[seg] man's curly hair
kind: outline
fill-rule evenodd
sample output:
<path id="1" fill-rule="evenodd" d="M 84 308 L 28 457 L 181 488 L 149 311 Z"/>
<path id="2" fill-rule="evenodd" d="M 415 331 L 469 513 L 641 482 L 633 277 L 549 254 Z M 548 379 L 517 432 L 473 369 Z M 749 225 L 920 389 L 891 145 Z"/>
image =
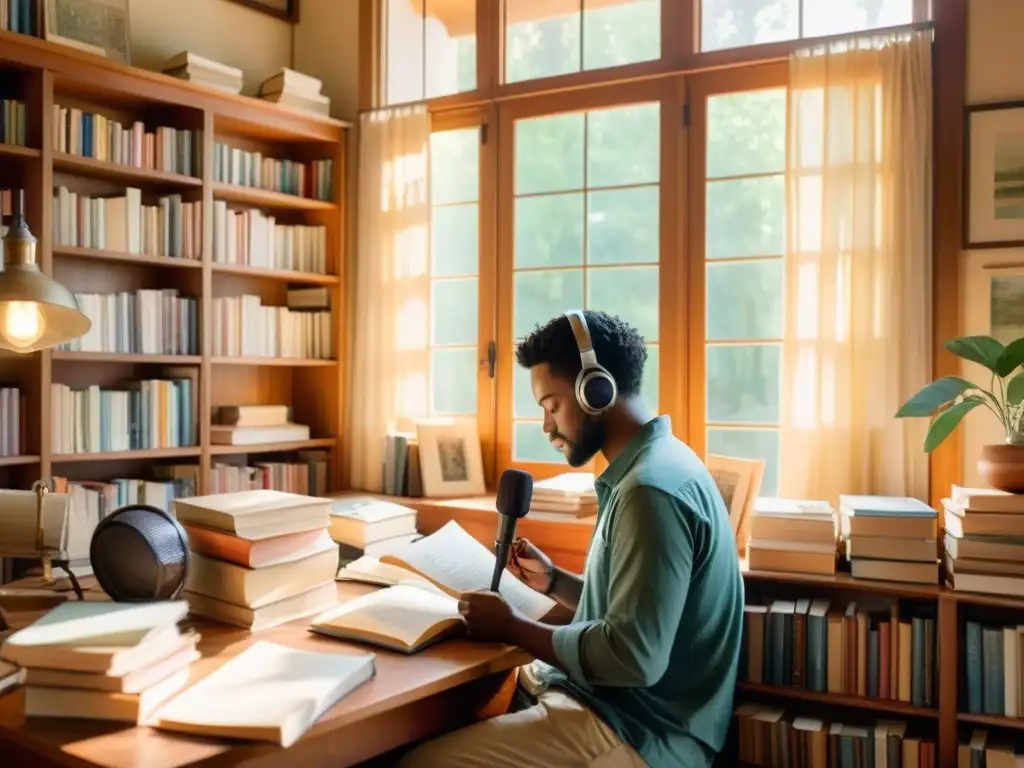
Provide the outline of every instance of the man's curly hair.
<path id="1" fill-rule="evenodd" d="M 614 378 L 620 396 L 628 397 L 640 393 L 647 353 L 645 341 L 636 329 L 619 318 L 600 311 L 585 310 L 584 314 L 598 361 Z M 541 326 L 537 326 L 534 331 L 518 344 L 516 351 L 517 362 L 524 368 L 530 368 L 546 362 L 553 372 L 573 382 L 581 369 L 580 353 L 569 321 L 563 314 Z"/>

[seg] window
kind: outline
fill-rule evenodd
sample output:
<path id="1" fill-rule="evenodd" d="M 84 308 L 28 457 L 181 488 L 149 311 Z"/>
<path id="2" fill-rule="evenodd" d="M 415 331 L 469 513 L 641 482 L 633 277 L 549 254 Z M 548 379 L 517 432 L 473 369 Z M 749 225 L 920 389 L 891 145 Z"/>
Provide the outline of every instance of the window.
<path id="1" fill-rule="evenodd" d="M 383 5 L 385 17 L 382 25 L 385 60 L 385 81 L 384 104 L 391 105 L 419 101 L 476 89 L 477 84 L 476 39 L 476 0 L 385 0 Z"/>
<path id="2" fill-rule="evenodd" d="M 480 128 L 474 126 L 436 132 L 431 134 L 431 194 L 430 301 L 430 384 L 429 410 L 431 415 L 477 415 L 478 308 L 479 300 L 479 224 Z"/>
<path id="3" fill-rule="evenodd" d="M 704 415 L 706 453 L 766 460 L 761 495 L 775 495 L 778 486 L 780 402 L 782 382 L 781 355 L 784 315 L 785 190 L 787 93 L 784 87 L 711 95 L 706 102 L 704 176 L 704 304 L 705 370 Z"/>
<path id="4" fill-rule="evenodd" d="M 700 21 L 701 49 L 706 51 L 747 46 L 765 43 L 843 34 L 905 24 L 925 19 L 928 3 L 920 0 L 700 0 Z"/>
<path id="5" fill-rule="evenodd" d="M 660 28 L 661 0 L 506 0 L 504 25 L 505 41 L 505 82 L 516 82 L 657 59 L 661 56 Z"/>
<path id="6" fill-rule="evenodd" d="M 567 308 L 579 307 L 602 310 L 629 320 L 648 341 L 649 355 L 642 394 L 654 413 L 658 410 L 660 140 L 660 104 L 656 102 L 521 119 L 514 122 L 512 329 L 517 340 Z M 512 401 L 512 462 L 528 463 L 563 462 L 542 430 L 542 412 L 532 396 L 529 371 L 515 365 Z"/>

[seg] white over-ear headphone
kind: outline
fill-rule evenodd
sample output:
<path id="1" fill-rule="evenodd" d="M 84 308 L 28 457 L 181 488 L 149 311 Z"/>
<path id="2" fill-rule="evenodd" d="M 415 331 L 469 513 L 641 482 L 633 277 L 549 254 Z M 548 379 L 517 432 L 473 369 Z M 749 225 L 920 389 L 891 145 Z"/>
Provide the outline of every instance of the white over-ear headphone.
<path id="1" fill-rule="evenodd" d="M 584 313 L 580 310 L 570 310 L 565 313 L 573 332 L 580 353 L 581 369 L 576 379 L 574 388 L 576 400 L 583 411 L 591 415 L 601 415 L 614 405 L 617 397 L 617 387 L 614 379 L 608 371 L 598 362 Z"/>

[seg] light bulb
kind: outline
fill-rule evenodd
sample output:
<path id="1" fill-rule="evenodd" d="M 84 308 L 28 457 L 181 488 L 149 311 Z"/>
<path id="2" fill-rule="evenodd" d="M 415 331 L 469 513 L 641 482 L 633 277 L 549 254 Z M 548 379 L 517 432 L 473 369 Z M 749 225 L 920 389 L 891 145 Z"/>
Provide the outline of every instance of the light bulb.
<path id="1" fill-rule="evenodd" d="M 13 346 L 18 348 L 27 349 L 37 342 L 43 335 L 45 330 L 45 322 L 36 302 L 13 301 L 7 303 L 0 320 L 0 334 Z"/>

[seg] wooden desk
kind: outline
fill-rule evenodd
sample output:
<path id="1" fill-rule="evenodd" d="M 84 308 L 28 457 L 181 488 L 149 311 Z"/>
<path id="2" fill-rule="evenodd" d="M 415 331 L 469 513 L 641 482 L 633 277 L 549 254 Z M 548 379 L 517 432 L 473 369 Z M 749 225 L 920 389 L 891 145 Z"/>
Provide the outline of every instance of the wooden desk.
<path id="1" fill-rule="evenodd" d="M 410 657 L 376 648 L 376 677 L 347 696 L 326 714 L 304 737 L 286 751 L 272 745 L 193 738 L 148 728 L 85 720 L 25 718 L 23 714 L 23 692 L 17 690 L 0 700 L 0 764 L 14 767 L 59 766 L 63 768 L 220 768 L 225 766 L 253 768 L 302 768 L 351 766 L 419 739 L 472 722 L 499 695 L 511 694 L 510 671 L 531 659 L 519 649 L 453 638 Z M 308 633 L 308 618 L 257 633 L 203 621 L 192 622 L 202 636 L 199 647 L 205 657 L 194 665 L 193 681 L 205 675 L 259 639 L 308 650 L 347 653 L 368 650 L 364 647 Z M 346 600 L 375 589 L 365 585 L 338 583 L 339 599 Z"/>

